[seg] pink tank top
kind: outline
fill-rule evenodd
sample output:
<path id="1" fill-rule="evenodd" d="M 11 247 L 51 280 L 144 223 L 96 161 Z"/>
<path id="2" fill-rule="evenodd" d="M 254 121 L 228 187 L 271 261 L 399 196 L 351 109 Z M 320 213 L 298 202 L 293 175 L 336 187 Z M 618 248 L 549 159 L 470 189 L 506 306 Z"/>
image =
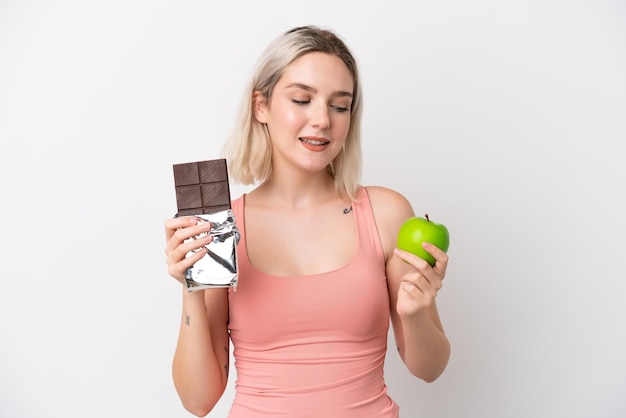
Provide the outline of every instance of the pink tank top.
<path id="1" fill-rule="evenodd" d="M 230 333 L 234 348 L 235 367 L 237 371 L 236 392 L 229 418 L 306 417 L 361 418 L 365 417 L 398 418 L 399 407 L 388 395 L 383 374 L 389 324 L 389 302 L 383 253 L 366 190 L 362 187 L 357 194 L 358 202 L 352 204 L 359 245 L 355 258 L 347 265 L 335 271 L 310 276 L 280 277 L 266 274 L 253 267 L 247 257 L 245 233 L 244 195 L 233 201 L 234 215 L 242 237 L 238 245 L 239 282 L 236 290 L 229 288 Z"/>

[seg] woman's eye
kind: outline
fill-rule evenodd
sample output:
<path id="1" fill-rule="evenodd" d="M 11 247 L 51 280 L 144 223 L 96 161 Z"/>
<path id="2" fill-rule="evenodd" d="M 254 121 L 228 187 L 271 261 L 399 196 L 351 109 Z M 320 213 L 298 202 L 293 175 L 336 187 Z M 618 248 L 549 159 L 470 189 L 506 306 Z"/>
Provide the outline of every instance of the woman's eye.
<path id="1" fill-rule="evenodd" d="M 310 103 L 310 101 L 308 100 L 301 100 L 291 99 L 292 102 L 299 105 L 304 105 Z"/>
<path id="2" fill-rule="evenodd" d="M 348 107 L 341 106 L 335 105 L 331 105 L 331 109 L 332 108 L 336 111 L 340 113 L 346 112 L 350 110 L 350 108 Z"/>

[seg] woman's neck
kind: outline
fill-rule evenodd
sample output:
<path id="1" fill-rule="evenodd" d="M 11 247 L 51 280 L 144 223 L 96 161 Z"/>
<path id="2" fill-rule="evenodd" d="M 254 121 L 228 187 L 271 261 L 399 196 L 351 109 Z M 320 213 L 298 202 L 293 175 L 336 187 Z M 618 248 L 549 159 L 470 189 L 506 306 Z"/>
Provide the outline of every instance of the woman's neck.
<path id="1" fill-rule="evenodd" d="M 313 206 L 317 204 L 324 203 L 339 197 L 335 188 L 334 179 L 330 173 L 325 170 L 323 172 L 313 173 L 302 173 L 298 175 L 283 175 L 273 172 L 267 180 L 250 193 L 250 197 L 265 205 L 286 208 L 300 208 Z"/>

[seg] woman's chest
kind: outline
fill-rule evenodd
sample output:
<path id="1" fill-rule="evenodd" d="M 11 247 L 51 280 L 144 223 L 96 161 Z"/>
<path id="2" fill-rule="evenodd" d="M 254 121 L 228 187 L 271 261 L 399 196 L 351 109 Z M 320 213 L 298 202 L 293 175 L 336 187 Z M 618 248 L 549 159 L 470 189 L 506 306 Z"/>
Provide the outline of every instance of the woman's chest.
<path id="1" fill-rule="evenodd" d="M 323 211 L 299 213 L 292 213 L 264 210 L 251 210 L 246 212 L 245 239 L 246 251 L 251 264 L 259 270 L 268 274 L 278 276 L 307 276 L 336 270 L 345 266 L 352 261 L 358 249 L 358 233 L 352 213 L 344 214 L 340 211 Z"/>
<path id="2" fill-rule="evenodd" d="M 265 349 L 273 349 L 283 345 L 295 345 L 317 343 L 337 343 L 349 341 L 362 341 L 386 334 L 389 320 L 389 298 L 383 265 L 374 258 L 359 257 L 356 261 L 336 271 L 305 277 L 275 277 L 262 274 L 244 259 L 240 260 L 239 282 L 237 290 L 230 293 L 230 327 L 233 340 L 245 344 L 249 342 Z"/>

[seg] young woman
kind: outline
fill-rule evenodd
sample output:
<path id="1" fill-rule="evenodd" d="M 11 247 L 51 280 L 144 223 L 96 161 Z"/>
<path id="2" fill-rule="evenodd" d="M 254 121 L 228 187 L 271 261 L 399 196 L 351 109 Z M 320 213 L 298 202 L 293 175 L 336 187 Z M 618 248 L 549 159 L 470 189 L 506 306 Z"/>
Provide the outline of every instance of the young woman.
<path id="1" fill-rule="evenodd" d="M 183 291 L 183 312 L 173 366 L 174 383 L 185 409 L 201 417 L 210 412 L 223 393 L 228 379 L 229 344 L 232 339 L 237 374 L 236 393 L 229 417 L 398 417 L 398 406 L 387 394 L 383 371 L 390 319 L 399 354 L 411 373 L 428 382 L 435 380 L 445 369 L 451 351 L 434 303 L 442 284 L 448 260 L 447 254 L 426 242 L 423 247 L 437 259 L 433 267 L 419 257 L 394 248 L 401 223 L 414 214 L 409 202 L 399 193 L 382 187 L 363 187 L 359 183 L 361 161 L 360 134 L 362 99 L 356 62 L 346 45 L 334 33 L 311 26 L 291 29 L 271 43 L 262 56 L 243 101 L 238 123 L 226 150 L 232 178 L 244 184 L 257 184 L 256 188 L 231 203 L 241 238 L 238 244 L 239 282 L 236 289 L 214 289 L 192 292 Z M 184 271 L 205 254 L 201 251 L 186 259 L 185 254 L 206 244 L 211 239 L 184 241 L 205 231 L 209 223 L 197 224 L 185 217 L 165 221 L 167 261 L 170 275 L 184 284 Z"/>

